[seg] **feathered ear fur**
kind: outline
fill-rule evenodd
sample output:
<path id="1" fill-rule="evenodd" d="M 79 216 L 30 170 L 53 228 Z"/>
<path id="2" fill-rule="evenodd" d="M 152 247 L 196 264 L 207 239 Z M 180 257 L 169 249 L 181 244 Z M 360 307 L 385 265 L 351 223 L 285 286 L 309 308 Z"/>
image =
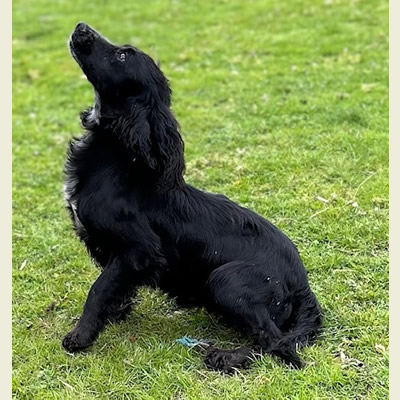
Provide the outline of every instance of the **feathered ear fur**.
<path id="1" fill-rule="evenodd" d="M 134 104 L 129 115 L 123 115 L 113 121 L 110 127 L 118 136 L 125 146 L 137 156 L 151 169 L 156 173 L 158 186 L 168 188 L 181 186 L 184 182 L 183 178 L 184 168 L 183 142 L 178 129 L 178 124 L 171 111 L 168 106 L 164 105 L 151 106 L 146 107 Z"/>
<path id="2" fill-rule="evenodd" d="M 180 134 L 178 124 L 170 109 L 167 105 L 161 104 L 152 108 L 150 115 L 150 128 L 153 141 L 153 152 L 157 160 L 160 174 L 159 185 L 168 187 L 169 186 L 178 187 L 184 184 L 183 174 L 185 169 L 184 160 L 184 144 Z"/>
<path id="3" fill-rule="evenodd" d="M 156 169 L 158 163 L 153 153 L 153 149 L 152 142 L 150 125 L 148 119 L 149 112 L 146 108 L 135 105 L 132 108 L 130 115 L 123 115 L 113 121 L 111 127 L 113 131 L 115 131 L 126 147 L 130 150 L 137 156 L 141 158 L 150 169 Z"/>

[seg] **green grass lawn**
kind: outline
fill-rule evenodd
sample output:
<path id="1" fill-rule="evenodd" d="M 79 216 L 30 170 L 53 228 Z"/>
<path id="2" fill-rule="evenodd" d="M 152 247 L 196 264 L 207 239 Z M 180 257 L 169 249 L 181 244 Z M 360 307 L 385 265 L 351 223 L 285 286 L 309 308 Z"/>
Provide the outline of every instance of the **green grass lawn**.
<path id="1" fill-rule="evenodd" d="M 13 33 L 13 392 L 16 399 L 383 399 L 388 395 L 388 2 L 375 0 L 205 1 L 118 1 L 14 0 Z M 291 370 L 266 355 L 249 369 L 231 377 L 204 370 L 201 354 L 174 343 L 182 335 L 217 339 L 220 347 L 238 346 L 242 337 L 218 323 L 218 318 L 201 309 L 181 310 L 161 292 L 142 289 L 135 308 L 126 323 L 110 326 L 87 354 L 67 355 L 59 343 L 80 313 L 88 291 L 98 272 L 73 232 L 62 197 L 63 165 L 68 140 L 81 133 L 78 114 L 93 101 L 93 91 L 67 50 L 67 40 L 76 23 L 82 19 L 117 43 L 132 43 L 158 59 L 173 88 L 173 106 L 186 144 L 187 182 L 205 190 L 222 193 L 268 218 L 292 238 L 300 250 L 313 288 L 325 310 L 324 333 L 317 343 L 300 354 L 309 366 L 300 371 Z"/>

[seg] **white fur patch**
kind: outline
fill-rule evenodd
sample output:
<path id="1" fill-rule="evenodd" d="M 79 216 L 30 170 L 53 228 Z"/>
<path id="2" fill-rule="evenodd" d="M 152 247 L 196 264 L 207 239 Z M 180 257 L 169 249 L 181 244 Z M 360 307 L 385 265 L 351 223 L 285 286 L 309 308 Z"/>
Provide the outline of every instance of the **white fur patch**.
<path id="1" fill-rule="evenodd" d="M 90 111 L 89 115 L 86 117 L 87 121 L 87 122 L 96 124 L 97 125 L 99 124 L 100 108 L 101 107 L 100 96 L 96 90 L 94 90 L 95 94 L 95 100 L 94 105 Z"/>
<path id="2" fill-rule="evenodd" d="M 76 229 L 85 229 L 81 221 L 78 216 L 78 206 L 76 198 L 75 198 L 77 186 L 79 182 L 79 179 L 74 169 L 71 159 L 77 152 L 85 151 L 83 150 L 88 147 L 89 143 L 89 136 L 85 136 L 76 140 L 72 143 L 70 152 L 69 157 L 66 164 L 66 177 L 65 182 L 63 187 L 64 197 L 66 204 L 72 209 Z"/>

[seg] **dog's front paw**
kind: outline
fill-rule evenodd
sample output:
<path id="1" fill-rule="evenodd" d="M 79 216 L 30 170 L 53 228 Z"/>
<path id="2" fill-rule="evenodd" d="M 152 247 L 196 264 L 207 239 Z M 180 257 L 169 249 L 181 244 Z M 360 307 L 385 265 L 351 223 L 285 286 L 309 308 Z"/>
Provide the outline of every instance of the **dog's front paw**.
<path id="1" fill-rule="evenodd" d="M 77 327 L 75 329 L 69 332 L 64 338 L 62 342 L 62 346 L 63 346 L 65 350 L 72 353 L 84 350 L 93 344 L 93 340 L 89 336 L 81 332 Z"/>
<path id="2" fill-rule="evenodd" d="M 251 350 L 247 348 L 241 348 L 233 350 L 224 350 L 215 348 L 211 348 L 208 352 L 204 360 L 204 362 L 207 368 L 224 372 L 229 374 L 234 372 L 235 369 L 242 368 L 248 368 L 252 362 L 251 357 Z"/>

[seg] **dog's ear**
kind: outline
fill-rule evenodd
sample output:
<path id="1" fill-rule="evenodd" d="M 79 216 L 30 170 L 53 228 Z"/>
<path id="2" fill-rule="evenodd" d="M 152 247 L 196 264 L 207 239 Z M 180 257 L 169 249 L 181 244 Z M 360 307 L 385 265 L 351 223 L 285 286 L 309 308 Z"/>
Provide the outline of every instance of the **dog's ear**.
<path id="1" fill-rule="evenodd" d="M 155 156 L 153 154 L 153 150 L 150 125 L 148 118 L 148 112 L 145 108 L 134 107 L 132 113 L 129 117 L 123 116 L 118 119 L 118 126 L 113 128 L 118 130 L 120 139 L 123 141 L 124 145 L 139 157 L 152 169 L 156 169 L 158 163 Z"/>
<path id="2" fill-rule="evenodd" d="M 153 108 L 150 117 L 150 126 L 154 147 L 154 153 L 157 159 L 160 175 L 159 184 L 166 186 L 179 186 L 183 183 L 184 163 L 184 155 L 183 157 L 184 145 L 179 130 L 178 124 L 171 111 L 168 106 L 161 104 Z"/>
<path id="3" fill-rule="evenodd" d="M 178 124 L 167 104 L 162 104 L 153 105 L 152 108 L 140 106 L 137 104 L 133 105 L 130 113 L 119 117 L 112 126 L 112 128 L 124 145 L 143 161 L 157 174 L 158 186 L 172 188 L 184 184 L 183 175 L 184 169 L 183 142 L 179 133 Z"/>

